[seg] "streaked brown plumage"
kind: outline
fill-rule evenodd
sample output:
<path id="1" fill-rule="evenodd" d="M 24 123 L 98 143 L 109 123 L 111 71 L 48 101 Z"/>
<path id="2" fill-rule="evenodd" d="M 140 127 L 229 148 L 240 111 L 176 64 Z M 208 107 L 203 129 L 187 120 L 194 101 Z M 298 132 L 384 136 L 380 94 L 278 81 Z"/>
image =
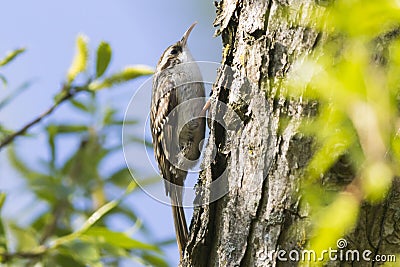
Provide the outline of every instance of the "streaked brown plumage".
<path id="1" fill-rule="evenodd" d="M 200 155 L 200 143 L 204 139 L 205 125 L 205 118 L 199 116 L 205 103 L 204 99 L 205 93 L 200 72 L 187 47 L 187 39 L 195 24 L 193 24 L 185 33 L 181 40 L 167 48 L 159 60 L 153 80 L 153 87 L 150 120 L 155 155 L 161 174 L 164 178 L 166 194 L 170 197 L 172 206 L 177 241 L 181 258 L 187 241 L 188 233 L 184 211 L 182 205 L 183 187 L 187 172 L 196 162 Z"/>

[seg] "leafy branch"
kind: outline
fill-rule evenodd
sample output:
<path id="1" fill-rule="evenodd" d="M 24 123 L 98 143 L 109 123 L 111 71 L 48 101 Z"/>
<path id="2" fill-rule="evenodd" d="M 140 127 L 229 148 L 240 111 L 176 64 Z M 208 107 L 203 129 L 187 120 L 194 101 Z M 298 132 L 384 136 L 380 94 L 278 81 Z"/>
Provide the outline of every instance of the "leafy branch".
<path id="1" fill-rule="evenodd" d="M 399 97 L 400 43 L 398 38 L 400 11 L 389 1 L 353 1 L 337 0 L 327 13 L 315 18 L 317 27 L 327 38 L 317 46 L 314 53 L 307 55 L 293 66 L 285 83 L 290 97 L 310 101 L 319 100 L 316 115 L 305 120 L 301 128 L 302 132 L 314 139 L 316 150 L 305 169 L 302 185 L 305 207 L 312 211 L 312 234 L 307 246 L 318 254 L 325 249 L 335 246 L 337 240 L 357 227 L 358 217 L 365 203 L 371 205 L 385 201 L 399 172 L 400 161 L 399 114 Z M 331 173 L 340 178 L 334 184 L 340 191 L 331 190 Z M 341 177 L 351 177 L 351 182 Z M 374 23 L 363 23 L 369 20 Z"/>
<path id="2" fill-rule="evenodd" d="M 101 42 L 97 50 L 96 73 L 91 76 L 84 85 L 78 86 L 72 84 L 79 74 L 84 73 L 87 69 L 88 56 L 87 38 L 81 34 L 77 39 L 76 48 L 77 46 L 77 52 L 67 73 L 67 81 L 63 86 L 60 93 L 55 98 L 54 104 L 44 112 L 18 130 L 7 136 L 0 142 L 0 151 L 12 142 L 19 136 L 23 135 L 33 126 L 37 124 L 50 115 L 64 102 L 74 97 L 81 92 L 91 92 L 99 90 L 99 89 L 108 88 L 144 75 L 149 75 L 153 73 L 152 69 L 146 66 L 142 66 L 140 65 L 127 67 L 121 71 L 101 80 L 100 79 L 104 74 L 111 60 L 112 53 L 109 44 L 105 42 Z M 25 50 L 22 48 L 8 54 L 5 59 L 0 61 L 0 66 L 7 64 Z"/>
<path id="3" fill-rule="evenodd" d="M 5 147 L 11 143 L 15 138 L 24 134 L 33 126 L 35 125 L 53 113 L 60 104 L 71 98 L 76 96 L 79 92 L 86 91 L 81 87 L 71 87 L 67 90 L 63 89 L 63 91 L 67 91 L 69 93 L 66 93 L 60 98 L 49 108 L 44 112 L 34 119 L 28 123 L 20 129 L 9 135 L 2 140 L 0 144 L 0 151 Z"/>
<path id="4" fill-rule="evenodd" d="M 112 51 L 108 43 L 102 41 L 97 48 L 95 65 L 92 72 L 88 71 L 89 52 L 86 37 L 79 36 L 76 43 L 76 54 L 67 72 L 65 81 L 54 98 L 54 103 L 45 111 L 14 132 L 5 129 L 0 124 L 0 150 L 8 146 L 9 162 L 25 181 L 28 188 L 37 201 L 45 204 L 47 211 L 40 214 L 35 213 L 34 221 L 28 227 L 21 227 L 16 223 L 4 220 L 0 216 L 0 263 L 13 264 L 26 263 L 30 266 L 41 264 L 45 266 L 101 266 L 105 262 L 110 266 L 115 266 L 122 260 L 129 259 L 153 266 L 167 266 L 158 245 L 147 244 L 130 237 L 131 229 L 138 229 L 138 224 L 146 236 L 150 234 L 137 216 L 132 207 L 121 202 L 137 187 L 131 179 L 130 172 L 126 166 L 118 166 L 109 173 L 99 171 L 103 166 L 104 159 L 115 152 L 121 152 L 121 144 L 115 145 L 109 134 L 122 126 L 122 120 L 118 114 L 118 110 L 111 107 L 104 109 L 99 107 L 96 97 L 100 89 L 107 88 L 129 81 L 139 76 L 152 74 L 152 70 L 145 66 L 129 66 L 116 73 L 107 74 L 107 69 L 111 61 Z M 14 140 L 23 136 L 33 127 L 51 115 L 65 102 L 84 113 L 94 125 L 80 124 L 49 124 L 40 129 L 46 132 L 50 157 L 40 162 L 42 168 L 38 170 L 30 167 L 28 163 L 19 157 L 15 147 L 11 145 Z M 71 155 L 63 160 L 59 160 L 58 155 L 64 139 L 59 138 L 67 135 L 79 138 L 79 145 L 73 148 Z M 128 232 L 113 231 L 109 221 L 120 216 L 128 218 L 130 222 L 135 222 L 132 228 L 128 226 Z M 8 54 L 0 63 L 8 64 L 24 50 L 17 50 Z M 126 192 L 117 199 L 109 198 L 109 193 L 123 188 Z M 1 109 L 14 99 L 15 93 L 0 102 Z M 90 94 L 90 98 L 77 100 L 76 96 L 85 93 Z M 6 194 L 0 192 L 0 213 Z M 81 220 L 80 227 L 76 227 L 76 218 Z M 10 244 L 10 236 L 15 242 Z M 129 121 L 131 125 L 136 121 Z"/>
<path id="5" fill-rule="evenodd" d="M 18 57 L 20 55 L 25 52 L 26 49 L 24 48 L 18 48 L 6 54 L 6 56 L 2 59 L 0 59 L 0 68 L 8 64 Z M 0 79 L 4 86 L 7 86 L 7 81 L 6 77 L 2 74 L 0 72 Z M 0 105 L 1 107 L 1 103 Z"/>
<path id="6" fill-rule="evenodd" d="M 12 253 L 6 252 L 0 252 L 0 258 L 2 263 L 6 263 L 14 258 L 18 258 L 29 259 L 36 258 L 40 257 L 51 250 L 56 249 L 63 245 L 73 241 L 81 237 L 97 222 L 113 209 L 130 193 L 136 188 L 136 184 L 132 181 L 121 197 L 115 200 L 109 202 L 105 204 L 93 213 L 80 228 L 76 231 L 72 233 L 58 238 L 51 242 L 51 244 L 47 246 L 45 245 L 40 245 L 34 248 L 29 251 L 20 251 Z M 141 245 L 149 249 L 157 250 L 157 248 L 146 244 Z M 107 230 L 103 230 L 103 233 L 99 234 L 105 235 L 110 234 Z M 136 245 L 138 241 L 133 240 Z M 130 239 L 127 235 L 125 239 Z"/>

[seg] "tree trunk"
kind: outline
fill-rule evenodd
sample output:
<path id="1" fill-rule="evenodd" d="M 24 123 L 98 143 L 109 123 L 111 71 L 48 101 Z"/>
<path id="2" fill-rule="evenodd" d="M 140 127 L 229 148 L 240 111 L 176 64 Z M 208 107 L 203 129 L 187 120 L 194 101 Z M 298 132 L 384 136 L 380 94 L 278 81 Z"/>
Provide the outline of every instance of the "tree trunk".
<path id="1" fill-rule="evenodd" d="M 297 100 L 288 100 L 281 88 L 280 81 L 295 60 L 312 51 L 319 39 L 319 34 L 311 28 L 315 25 L 301 26 L 318 12 L 325 11 L 313 0 L 223 0 L 218 4 L 215 24 L 220 26 L 217 33 L 221 34 L 224 47 L 222 65 L 212 93 L 214 100 L 209 113 L 211 131 L 203 162 L 206 167 L 200 176 L 199 188 L 209 188 L 210 183 L 219 178 L 226 182 L 229 191 L 221 198 L 207 205 L 201 205 L 195 209 L 190 229 L 190 236 L 182 266 L 296 266 L 295 262 L 279 262 L 274 254 L 270 257 L 270 253 L 280 248 L 286 251 L 303 249 L 307 240 L 310 222 L 308 211 L 300 209 L 299 187 L 302 168 L 306 165 L 312 154 L 312 140 L 298 133 L 298 128 L 301 118 L 315 114 L 315 105 Z M 400 184 L 396 182 L 386 202 L 377 206 L 363 205 L 357 228 L 348 238 L 350 246 L 382 253 L 399 253 L 400 235 L 399 210 L 400 202 Z M 338 162 L 323 182 L 338 185 L 338 189 L 353 178 L 353 172 L 348 165 Z M 218 193 L 211 189 L 201 191 L 201 200 L 206 202 L 213 200 Z M 236 119 L 224 107 L 224 103 L 240 117 L 241 127 L 233 127 Z M 236 73 L 230 73 L 227 66 L 231 67 Z M 227 125 L 216 123 L 221 120 Z M 340 262 L 329 263 L 339 266 Z"/>

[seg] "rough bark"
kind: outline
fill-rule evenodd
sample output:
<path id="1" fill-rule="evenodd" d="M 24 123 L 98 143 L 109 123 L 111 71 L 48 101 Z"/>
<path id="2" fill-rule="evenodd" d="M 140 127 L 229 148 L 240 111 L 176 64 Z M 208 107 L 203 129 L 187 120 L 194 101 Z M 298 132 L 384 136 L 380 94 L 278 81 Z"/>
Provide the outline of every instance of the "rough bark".
<path id="1" fill-rule="evenodd" d="M 230 189 L 224 197 L 210 204 L 196 207 L 190 229 L 190 237 L 181 266 L 295 266 L 293 262 L 278 262 L 275 257 L 266 257 L 268 252 L 281 248 L 287 250 L 304 248 L 309 222 L 307 211 L 300 210 L 299 181 L 301 170 L 307 163 L 312 154 L 312 141 L 298 133 L 298 128 L 301 118 L 314 113 L 316 108 L 311 104 L 287 99 L 282 91 L 280 80 L 287 72 L 293 62 L 301 56 L 312 51 L 320 37 L 311 27 L 299 26 L 317 12 L 324 12 L 313 0 L 223 0 L 218 4 L 215 24 L 220 26 L 217 34 L 221 34 L 224 47 L 222 64 L 232 67 L 238 74 L 232 76 L 226 68 L 221 68 L 212 93 L 218 101 L 213 104 L 209 113 L 211 119 L 209 143 L 205 152 L 204 164 L 205 168 L 200 177 L 199 188 L 204 188 L 226 171 L 226 182 Z M 348 236 L 350 243 L 359 248 L 373 248 L 377 253 L 399 253 L 400 237 L 400 194 L 399 183 L 396 183 L 388 199 L 379 206 L 363 205 L 358 225 L 354 232 Z M 333 184 L 337 191 L 352 179 L 353 173 L 350 167 L 339 162 L 322 182 Z M 239 114 L 242 127 L 230 128 L 233 119 L 220 104 L 225 103 Z M 204 201 L 213 198 L 213 190 L 203 190 L 200 197 Z M 214 122 L 217 118 L 224 120 L 229 127 Z"/>

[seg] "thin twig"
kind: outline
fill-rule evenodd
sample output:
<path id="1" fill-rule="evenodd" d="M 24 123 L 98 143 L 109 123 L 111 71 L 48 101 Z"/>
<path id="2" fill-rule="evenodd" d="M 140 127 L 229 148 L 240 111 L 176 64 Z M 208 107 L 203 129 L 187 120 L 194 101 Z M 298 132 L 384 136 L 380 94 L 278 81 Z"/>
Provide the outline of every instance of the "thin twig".
<path id="1" fill-rule="evenodd" d="M 83 91 L 81 87 L 73 87 L 75 88 L 71 88 L 67 89 L 65 88 L 62 90 L 66 90 L 67 93 L 61 98 L 57 101 L 48 109 L 39 116 L 28 123 L 19 130 L 11 134 L 1 141 L 0 146 L 0 151 L 6 146 L 10 144 L 15 138 L 24 134 L 32 127 L 51 114 L 52 114 L 55 109 L 60 106 L 60 104 L 76 95 L 78 92 Z"/>
<path id="2" fill-rule="evenodd" d="M 6 263 L 12 259 L 17 258 L 28 259 L 32 259 L 40 257 L 47 251 L 45 247 L 43 246 L 39 246 L 41 247 L 38 247 L 37 251 L 21 252 L 7 253 L 9 252 L 0 252 L 1 259 L 1 263 Z"/>

